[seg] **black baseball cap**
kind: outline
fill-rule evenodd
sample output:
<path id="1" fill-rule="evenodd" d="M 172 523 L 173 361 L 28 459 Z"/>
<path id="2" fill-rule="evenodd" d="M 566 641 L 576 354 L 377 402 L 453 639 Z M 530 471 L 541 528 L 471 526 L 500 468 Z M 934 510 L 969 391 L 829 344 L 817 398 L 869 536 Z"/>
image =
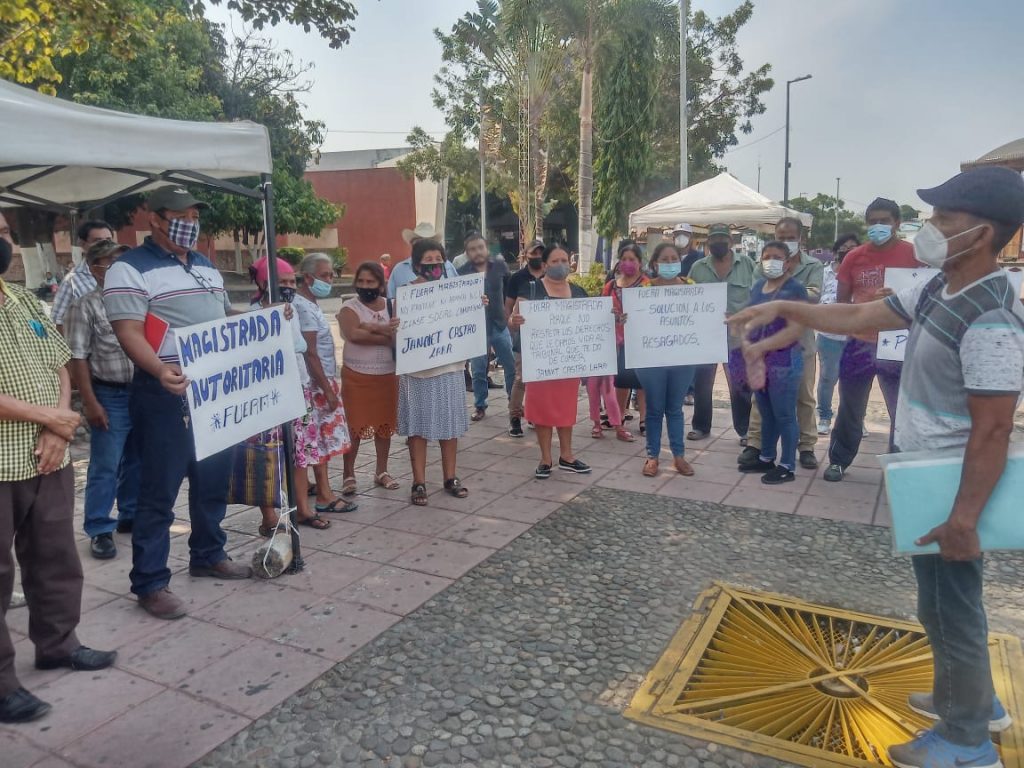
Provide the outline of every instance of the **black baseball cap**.
<path id="1" fill-rule="evenodd" d="M 197 199 L 183 187 L 167 186 L 154 190 L 147 198 L 147 207 L 154 212 L 162 210 L 181 211 L 194 207 L 201 209 L 210 208 L 209 204 Z"/>
<path id="2" fill-rule="evenodd" d="M 920 199 L 934 207 L 963 212 L 996 222 L 1020 226 L 1024 221 L 1024 177 L 1018 172 L 1005 167 L 983 166 L 962 172 L 938 186 L 928 189 L 918 189 Z"/>

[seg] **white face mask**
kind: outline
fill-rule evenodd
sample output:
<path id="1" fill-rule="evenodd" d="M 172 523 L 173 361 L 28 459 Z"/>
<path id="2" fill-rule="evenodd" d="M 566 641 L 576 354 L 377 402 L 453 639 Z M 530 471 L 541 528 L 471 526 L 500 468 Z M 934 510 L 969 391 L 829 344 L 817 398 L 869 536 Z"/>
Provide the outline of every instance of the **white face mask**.
<path id="1" fill-rule="evenodd" d="M 800 245 L 798 241 L 787 241 L 786 244 L 789 250 L 790 256 L 795 255 L 799 252 Z"/>
<path id="2" fill-rule="evenodd" d="M 915 258 L 920 262 L 928 266 L 940 269 L 949 261 L 971 250 L 966 249 L 953 254 L 948 254 L 948 245 L 950 240 L 978 229 L 986 225 L 978 225 L 948 238 L 944 237 L 941 231 L 930 222 L 926 222 L 914 237 L 913 246 Z"/>
<path id="3" fill-rule="evenodd" d="M 686 235 L 677 235 L 674 240 L 674 244 L 679 247 L 687 247 L 691 239 Z"/>
<path id="4" fill-rule="evenodd" d="M 781 277 L 785 272 L 785 262 L 780 259 L 769 259 L 762 262 L 762 269 L 766 277 L 770 279 L 775 279 Z"/>

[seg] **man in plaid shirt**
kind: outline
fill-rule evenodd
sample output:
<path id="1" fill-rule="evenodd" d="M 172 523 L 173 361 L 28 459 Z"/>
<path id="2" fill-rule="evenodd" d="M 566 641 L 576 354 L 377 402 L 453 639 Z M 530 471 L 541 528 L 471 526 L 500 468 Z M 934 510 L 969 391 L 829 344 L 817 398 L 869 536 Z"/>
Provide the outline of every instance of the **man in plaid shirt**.
<path id="1" fill-rule="evenodd" d="M 83 252 L 83 259 L 65 278 L 56 291 L 51 309 L 51 318 L 60 332 L 64 333 L 64 319 L 73 302 L 97 288 L 97 282 L 84 257 Z M 77 232 L 80 245 L 84 252 L 97 241 L 114 239 L 113 228 L 103 220 L 89 220 L 80 225 Z"/>
<path id="2" fill-rule="evenodd" d="M 70 407 L 70 379 L 65 366 L 70 356 L 68 347 L 31 292 L 0 280 L 0 723 L 26 722 L 45 715 L 51 707 L 21 687 L 14 669 L 14 646 L 5 622 L 14 584 L 14 549 L 21 567 L 23 588 L 30 612 L 29 635 L 35 646 L 37 669 L 65 668 L 91 671 L 110 667 L 117 654 L 83 647 L 74 633 L 80 619 L 83 576 L 73 534 L 74 490 L 68 447 L 80 418 Z M 12 257 L 10 228 L 0 213 L 0 274 L 6 271 Z"/>

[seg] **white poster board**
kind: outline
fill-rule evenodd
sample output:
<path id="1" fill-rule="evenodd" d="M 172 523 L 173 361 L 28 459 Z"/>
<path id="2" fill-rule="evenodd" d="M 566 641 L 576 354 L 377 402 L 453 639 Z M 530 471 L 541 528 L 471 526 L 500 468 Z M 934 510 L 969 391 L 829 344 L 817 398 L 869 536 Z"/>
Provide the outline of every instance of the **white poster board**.
<path id="1" fill-rule="evenodd" d="M 614 375 L 617 371 L 617 360 L 614 317 L 611 297 L 552 299 L 519 302 L 518 309 L 526 321 L 520 328 L 524 382 L 530 382 L 581 377 Z"/>
<path id="2" fill-rule="evenodd" d="M 624 328 L 626 367 L 631 369 L 719 363 L 728 361 L 728 332 L 725 324 L 727 293 L 727 284 L 709 284 L 631 288 L 623 290 L 623 310 L 627 317 Z"/>
<path id="3" fill-rule="evenodd" d="M 885 268 L 884 286 L 897 292 L 911 288 L 917 284 L 927 282 L 940 271 L 936 269 L 925 267 L 919 268 Z M 876 357 L 882 360 L 904 361 L 906 343 L 909 337 L 909 330 L 903 329 L 895 331 L 884 331 L 879 333 Z M 1020 297 L 1024 280 L 1024 272 L 1017 268 L 1010 268 L 1004 270 L 1017 296 Z"/>
<path id="4" fill-rule="evenodd" d="M 255 435 L 303 415 L 306 407 L 297 365 L 293 334 L 281 307 L 274 307 L 176 329 L 175 336 L 183 372 L 189 380 L 185 395 L 188 405 L 197 459 L 202 459 L 239 443 Z"/>
<path id="5" fill-rule="evenodd" d="M 413 373 L 452 363 L 461 362 L 487 353 L 486 309 L 482 302 L 484 291 L 484 274 L 475 275 L 406 285 L 398 288 L 396 295 L 396 309 L 400 322 L 396 338 L 396 374 Z"/>

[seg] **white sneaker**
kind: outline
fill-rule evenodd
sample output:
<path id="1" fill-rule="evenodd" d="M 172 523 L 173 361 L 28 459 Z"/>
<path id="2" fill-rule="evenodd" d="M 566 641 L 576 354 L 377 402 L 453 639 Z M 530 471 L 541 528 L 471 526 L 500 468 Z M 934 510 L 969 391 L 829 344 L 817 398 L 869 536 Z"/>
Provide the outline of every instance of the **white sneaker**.
<path id="1" fill-rule="evenodd" d="M 818 435 L 828 435 L 831 430 L 831 424 L 830 420 L 823 419 L 819 419 L 817 426 L 817 431 Z"/>

